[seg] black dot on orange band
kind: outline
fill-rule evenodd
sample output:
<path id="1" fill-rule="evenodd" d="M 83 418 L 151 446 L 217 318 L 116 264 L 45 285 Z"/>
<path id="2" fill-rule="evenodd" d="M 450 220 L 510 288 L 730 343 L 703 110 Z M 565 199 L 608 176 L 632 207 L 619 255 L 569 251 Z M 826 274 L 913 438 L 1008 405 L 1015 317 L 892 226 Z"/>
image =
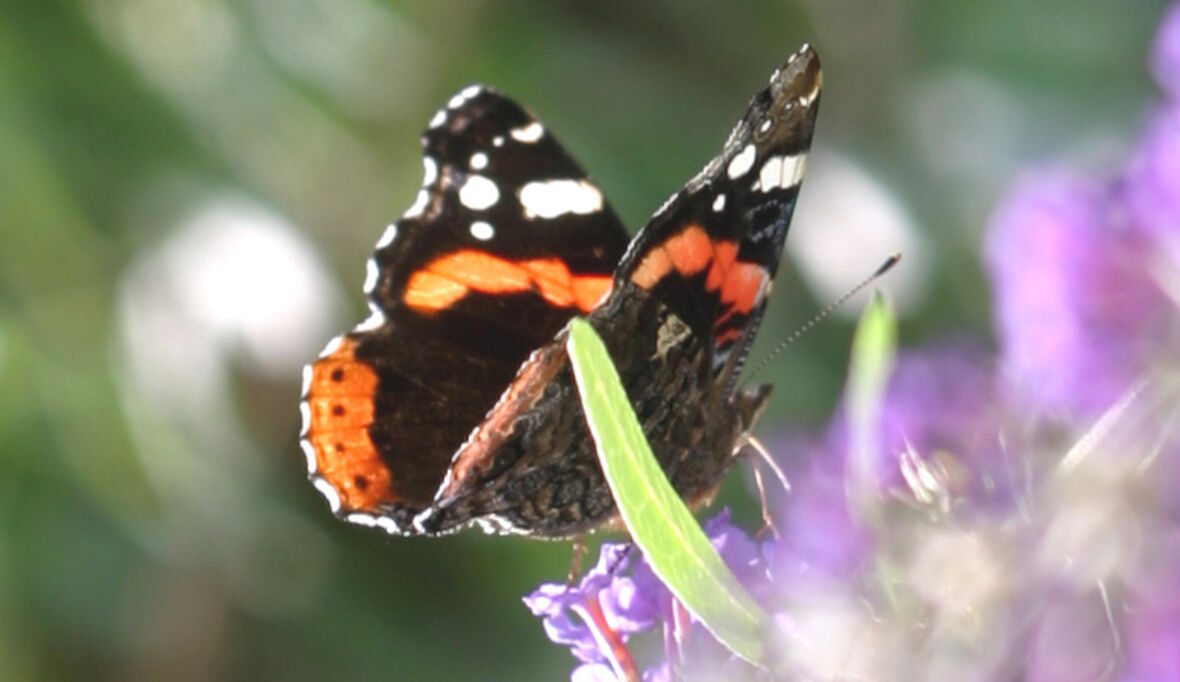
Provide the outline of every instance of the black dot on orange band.
<path id="1" fill-rule="evenodd" d="M 332 414 L 336 416 L 340 416 L 344 415 L 345 411 L 344 406 L 340 404 L 337 404 L 332 406 Z"/>
<path id="2" fill-rule="evenodd" d="M 339 382 L 343 380 L 344 376 L 344 372 L 342 368 L 336 368 L 331 372 L 330 377 L 331 381 L 335 382 Z"/>
<path id="3" fill-rule="evenodd" d="M 362 476 L 356 476 L 354 479 L 354 483 L 359 490 L 364 491 L 368 486 L 368 479 Z"/>

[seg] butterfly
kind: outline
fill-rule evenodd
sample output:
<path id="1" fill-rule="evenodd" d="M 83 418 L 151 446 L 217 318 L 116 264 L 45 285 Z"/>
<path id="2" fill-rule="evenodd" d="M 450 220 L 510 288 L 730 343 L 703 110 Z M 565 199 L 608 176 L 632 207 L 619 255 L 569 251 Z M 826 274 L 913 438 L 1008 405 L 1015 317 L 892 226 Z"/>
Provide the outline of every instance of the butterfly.
<path id="1" fill-rule="evenodd" d="M 334 339 L 304 372 L 301 440 L 311 480 L 340 518 L 400 535 L 441 535 L 477 525 L 489 532 L 545 538 L 568 538 L 609 523 L 618 515 L 582 411 L 565 347 L 566 324 L 583 315 L 602 337 L 655 455 L 676 491 L 690 503 L 709 498 L 741 451 L 770 394 L 770 386 L 739 387 L 738 378 L 767 303 L 806 165 L 823 82 L 818 57 L 807 44 L 787 59 L 751 101 L 717 155 L 662 206 L 632 240 L 602 193 L 544 126 L 511 99 L 479 85 L 464 88 L 433 116 L 422 138 L 424 182 L 411 207 L 379 238 L 363 284 L 372 314 L 351 331 Z"/>

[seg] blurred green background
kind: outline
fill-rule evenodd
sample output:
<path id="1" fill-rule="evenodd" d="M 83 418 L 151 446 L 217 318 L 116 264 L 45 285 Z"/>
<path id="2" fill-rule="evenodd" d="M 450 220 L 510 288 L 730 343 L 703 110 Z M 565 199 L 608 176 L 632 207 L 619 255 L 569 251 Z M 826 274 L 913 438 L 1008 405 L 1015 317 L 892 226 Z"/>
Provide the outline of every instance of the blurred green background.
<path id="1" fill-rule="evenodd" d="M 445 539 L 398 539 L 336 521 L 308 483 L 297 441 L 300 368 L 329 338 L 364 317 L 363 263 L 386 222 L 401 214 L 421 182 L 417 136 L 437 106 L 470 81 L 491 84 L 531 108 L 590 171 L 632 229 L 713 155 L 750 96 L 790 51 L 810 40 L 825 63 L 825 89 L 813 159 L 777 289 L 754 359 L 896 249 L 907 257 L 884 284 L 901 306 L 906 342 L 949 336 L 989 341 L 988 286 L 978 263 L 978 243 L 990 208 L 1022 167 L 1066 162 L 1097 173 L 1116 169 L 1156 96 L 1143 61 L 1164 2 L 821 0 L 793 2 L 379 2 L 371 0 L 6 0 L 0 11 L 0 680 L 47 679 L 561 679 L 573 665 L 568 652 L 551 645 L 519 599 L 540 581 L 564 578 L 570 547 L 469 533 Z M 822 423 L 838 396 L 850 336 L 846 317 L 821 326 L 773 363 L 763 376 L 779 387 L 760 432 Z M 732 474 L 723 498 L 755 518 L 745 470 Z"/>

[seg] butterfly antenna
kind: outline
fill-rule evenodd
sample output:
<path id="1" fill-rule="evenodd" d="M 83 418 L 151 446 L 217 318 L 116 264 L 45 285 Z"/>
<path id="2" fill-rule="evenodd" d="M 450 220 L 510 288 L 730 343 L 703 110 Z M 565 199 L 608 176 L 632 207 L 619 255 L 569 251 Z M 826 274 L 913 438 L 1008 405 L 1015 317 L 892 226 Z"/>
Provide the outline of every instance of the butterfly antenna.
<path id="1" fill-rule="evenodd" d="M 901 259 L 901 253 L 897 252 L 888 257 L 875 271 L 834 302 L 828 305 L 803 325 L 793 332 L 766 355 L 762 359 L 747 376 L 747 382 L 760 372 L 780 353 L 853 297 L 886 273 L 896 265 Z"/>

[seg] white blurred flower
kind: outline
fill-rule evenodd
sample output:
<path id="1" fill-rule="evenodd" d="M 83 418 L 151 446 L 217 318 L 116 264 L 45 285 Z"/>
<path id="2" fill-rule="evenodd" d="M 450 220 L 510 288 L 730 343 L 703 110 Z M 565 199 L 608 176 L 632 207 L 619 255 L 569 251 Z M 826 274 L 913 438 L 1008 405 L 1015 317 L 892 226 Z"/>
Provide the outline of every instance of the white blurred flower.
<path id="1" fill-rule="evenodd" d="M 142 468 L 160 503 L 163 532 L 145 534 L 157 550 L 182 557 L 181 562 L 210 565 L 240 602 L 256 612 L 274 613 L 306 608 L 312 603 L 329 558 L 325 539 L 317 529 L 261 491 L 273 486 L 272 472 L 259 447 L 242 427 L 239 406 L 256 395 L 240 393 L 234 370 L 289 388 L 291 416 L 291 468 L 302 466 L 294 445 L 297 382 L 301 365 L 313 357 L 325 338 L 343 325 L 337 316 L 344 306 L 338 289 L 296 227 L 269 209 L 239 197 L 214 197 L 185 217 L 165 241 L 144 251 L 129 265 L 121 280 L 118 301 L 123 371 L 119 395 Z M 276 561 L 262 561 L 259 557 L 283 557 Z"/>
<path id="2" fill-rule="evenodd" d="M 123 276 L 120 297 L 120 315 L 130 368 L 137 384 L 155 397 L 186 402 L 224 399 L 226 372 L 233 363 L 245 363 L 252 370 L 278 380 L 293 377 L 339 323 L 344 299 L 312 250 L 288 221 L 262 206 L 237 198 L 217 198 L 193 212 L 165 242 L 140 255 Z"/>
<path id="3" fill-rule="evenodd" d="M 893 253 L 902 252 L 903 260 L 876 286 L 889 292 L 894 303 L 902 314 L 914 308 L 924 298 L 930 263 L 926 239 L 896 194 L 854 161 L 833 153 L 818 152 L 812 154 L 787 247 L 812 291 L 822 301 L 834 301 L 874 271 Z M 870 292 L 863 293 L 836 313 L 854 318 L 862 308 Z"/>

